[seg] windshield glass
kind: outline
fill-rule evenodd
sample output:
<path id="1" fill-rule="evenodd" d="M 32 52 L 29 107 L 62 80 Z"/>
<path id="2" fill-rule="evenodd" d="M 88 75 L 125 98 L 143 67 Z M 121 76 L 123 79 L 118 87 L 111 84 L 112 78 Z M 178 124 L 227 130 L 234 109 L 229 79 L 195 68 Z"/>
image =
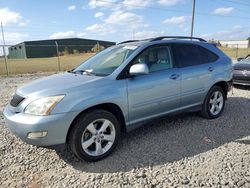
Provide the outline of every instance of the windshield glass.
<path id="1" fill-rule="evenodd" d="M 105 76 L 109 75 L 125 61 L 132 53 L 136 50 L 137 46 L 115 46 L 113 47 L 107 48 L 107 49 L 101 52 L 100 52 L 83 63 L 80 66 L 73 70 L 74 73 L 91 74 L 99 76 Z"/>
<path id="2" fill-rule="evenodd" d="M 250 64 L 250 58 L 248 58 L 246 59 L 242 60 L 238 63 L 245 64 Z"/>

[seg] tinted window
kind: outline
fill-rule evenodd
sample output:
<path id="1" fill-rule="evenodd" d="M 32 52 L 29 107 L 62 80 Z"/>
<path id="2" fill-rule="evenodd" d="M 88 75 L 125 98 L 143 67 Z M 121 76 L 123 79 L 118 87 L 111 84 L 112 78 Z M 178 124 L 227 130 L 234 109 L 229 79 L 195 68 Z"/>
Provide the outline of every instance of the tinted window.
<path id="1" fill-rule="evenodd" d="M 218 56 L 206 49 L 200 46 L 191 44 L 174 44 L 175 55 L 177 60 L 179 64 L 179 66 L 184 67 L 197 65 L 214 62 L 215 61 L 218 59 Z"/>
<path id="2" fill-rule="evenodd" d="M 176 59 L 178 60 L 179 66 L 184 67 L 188 66 L 199 65 L 200 63 L 200 52 L 196 46 L 191 44 L 175 44 L 174 46 Z"/>
<path id="3" fill-rule="evenodd" d="M 217 55 L 207 49 L 204 48 L 200 46 L 196 46 L 199 48 L 201 56 L 202 63 L 209 63 L 217 61 L 218 57 Z"/>
<path id="4" fill-rule="evenodd" d="M 157 71 L 169 69 L 173 67 L 172 57 L 171 54 L 170 47 L 166 46 L 161 46 L 157 47 L 153 47 L 149 48 L 144 51 L 137 57 L 133 63 L 133 64 L 140 63 L 148 64 L 149 72 L 155 72 Z"/>

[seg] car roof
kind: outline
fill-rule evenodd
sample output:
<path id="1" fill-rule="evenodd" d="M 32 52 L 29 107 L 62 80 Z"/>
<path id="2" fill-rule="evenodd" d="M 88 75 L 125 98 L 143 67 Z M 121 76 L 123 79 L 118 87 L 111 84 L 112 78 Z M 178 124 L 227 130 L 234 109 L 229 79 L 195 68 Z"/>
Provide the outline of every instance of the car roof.
<path id="1" fill-rule="evenodd" d="M 205 41 L 204 39 L 187 37 L 173 37 L 167 36 L 166 38 L 164 37 L 160 37 L 141 40 L 124 41 L 124 42 L 116 44 L 119 46 L 136 46 L 142 49 L 155 45 L 167 44 L 176 43 L 183 44 L 183 43 L 187 44 L 191 44 L 198 45 L 205 48 L 210 51 L 221 57 L 227 57 L 227 55 L 217 48 L 215 44 Z M 155 40 L 156 39 L 158 40 Z"/>
<path id="2" fill-rule="evenodd" d="M 130 45 L 136 46 L 149 45 L 158 44 L 175 43 L 190 43 L 194 44 L 201 43 L 207 43 L 207 41 L 203 40 L 205 39 L 194 37 L 176 36 L 163 36 L 159 37 L 140 40 L 134 40 L 124 41 L 120 43 L 116 44 L 119 45 L 127 46 Z"/>

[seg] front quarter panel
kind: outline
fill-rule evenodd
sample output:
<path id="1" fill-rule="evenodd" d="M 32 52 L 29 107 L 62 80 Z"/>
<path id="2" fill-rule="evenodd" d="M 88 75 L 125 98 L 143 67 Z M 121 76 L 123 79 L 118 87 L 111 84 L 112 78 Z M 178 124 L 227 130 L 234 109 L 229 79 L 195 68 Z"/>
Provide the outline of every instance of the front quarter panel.
<path id="1" fill-rule="evenodd" d="M 69 94 L 66 94 L 65 98 L 59 103 L 53 111 L 53 114 L 69 112 L 77 112 L 79 113 L 93 106 L 105 103 L 112 103 L 118 105 L 122 111 L 126 122 L 128 120 L 127 93 L 126 84 L 125 80 L 118 80 L 108 79 L 105 81 L 101 81 L 97 83 L 87 85 L 76 88 L 74 88 L 75 92 L 71 90 L 66 92 Z"/>

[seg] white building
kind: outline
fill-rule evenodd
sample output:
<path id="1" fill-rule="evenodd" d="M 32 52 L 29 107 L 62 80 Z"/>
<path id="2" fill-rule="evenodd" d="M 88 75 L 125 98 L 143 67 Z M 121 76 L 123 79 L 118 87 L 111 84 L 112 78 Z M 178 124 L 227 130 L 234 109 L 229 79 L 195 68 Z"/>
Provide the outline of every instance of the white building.
<path id="1" fill-rule="evenodd" d="M 250 40 L 243 40 L 239 41 L 219 41 L 219 43 L 220 43 L 222 47 L 235 48 L 250 48 Z"/>

